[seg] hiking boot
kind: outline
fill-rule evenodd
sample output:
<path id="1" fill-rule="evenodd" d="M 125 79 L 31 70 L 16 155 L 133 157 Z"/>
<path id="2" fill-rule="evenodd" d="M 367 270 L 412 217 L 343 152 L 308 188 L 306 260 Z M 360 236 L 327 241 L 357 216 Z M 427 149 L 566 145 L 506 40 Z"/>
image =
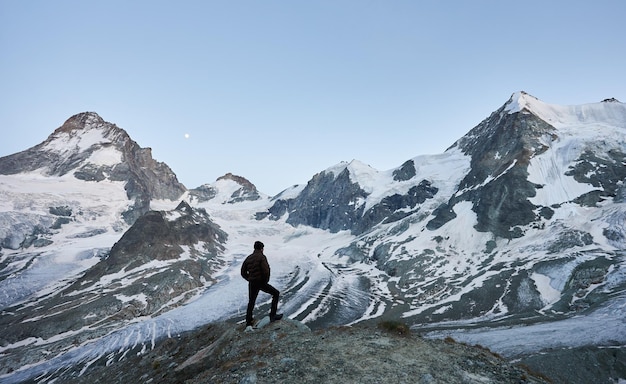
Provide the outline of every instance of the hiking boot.
<path id="1" fill-rule="evenodd" d="M 275 314 L 277 315 L 270 316 L 270 322 L 274 322 L 282 319 L 283 318 L 283 314 Z"/>

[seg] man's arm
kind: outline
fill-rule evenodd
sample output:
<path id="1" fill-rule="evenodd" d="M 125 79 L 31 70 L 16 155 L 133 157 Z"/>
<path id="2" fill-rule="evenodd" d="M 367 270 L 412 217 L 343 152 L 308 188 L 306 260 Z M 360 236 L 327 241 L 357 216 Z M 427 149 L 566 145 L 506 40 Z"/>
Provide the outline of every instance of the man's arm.
<path id="1" fill-rule="evenodd" d="M 264 279 L 266 283 L 269 282 L 270 278 L 270 268 L 269 264 L 265 255 L 263 255 L 263 257 L 261 261 L 261 267 L 263 275 L 266 278 Z"/>
<path id="2" fill-rule="evenodd" d="M 241 275 L 247 282 L 248 278 L 248 271 L 247 264 L 248 259 L 247 259 L 242 263 L 241 270 Z"/>

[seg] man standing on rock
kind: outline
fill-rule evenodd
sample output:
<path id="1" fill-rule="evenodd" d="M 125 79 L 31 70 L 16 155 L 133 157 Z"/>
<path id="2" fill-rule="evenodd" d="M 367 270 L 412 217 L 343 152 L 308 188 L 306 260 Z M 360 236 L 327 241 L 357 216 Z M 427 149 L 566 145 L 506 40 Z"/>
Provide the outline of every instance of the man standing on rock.
<path id="1" fill-rule="evenodd" d="M 281 319 L 284 316 L 281 314 L 277 314 L 277 309 L 279 297 L 279 291 L 269 284 L 270 274 L 270 267 L 266 257 L 263 252 L 264 248 L 264 244 L 258 240 L 254 244 L 254 252 L 246 258 L 241 267 L 241 274 L 244 279 L 248 281 L 249 285 L 249 300 L 246 315 L 246 327 L 254 325 L 253 311 L 259 291 L 262 291 L 272 295 L 272 300 L 270 314 L 270 321 L 273 322 Z"/>

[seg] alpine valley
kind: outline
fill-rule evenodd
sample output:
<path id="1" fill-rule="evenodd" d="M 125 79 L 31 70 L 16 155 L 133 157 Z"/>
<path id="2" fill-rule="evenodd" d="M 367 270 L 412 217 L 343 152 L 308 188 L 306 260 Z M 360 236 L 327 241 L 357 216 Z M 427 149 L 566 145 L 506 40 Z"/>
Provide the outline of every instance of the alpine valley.
<path id="1" fill-rule="evenodd" d="M 149 148 L 141 148 L 124 130 L 89 111 L 71 117 L 39 145 L 0 159 L 0 382 L 52 382 L 87 372 L 92 364 L 124 359 L 126 354 L 147 352 L 160 340 L 216 322 L 240 322 L 244 318 L 248 291 L 239 271 L 255 240 L 262 240 L 272 269 L 271 283 L 281 291 L 280 312 L 315 329 L 392 320 L 404 323 L 428 339 L 451 337 L 464 343 L 480 344 L 510 360 L 521 361 L 550 377 L 548 362 L 585 354 L 576 370 L 600 365 L 605 383 L 626 379 L 626 105 L 614 99 L 576 106 L 549 105 L 524 92 L 517 92 L 502 106 L 441 154 L 413 157 L 392 170 L 380 171 L 356 160 L 335 165 L 312 176 L 308 184 L 293 186 L 273 197 L 265 195 L 244 177 L 229 174 L 192 190 L 181 184 L 170 167 L 153 159 Z M 257 317 L 268 311 L 270 296 L 260 296 Z"/>

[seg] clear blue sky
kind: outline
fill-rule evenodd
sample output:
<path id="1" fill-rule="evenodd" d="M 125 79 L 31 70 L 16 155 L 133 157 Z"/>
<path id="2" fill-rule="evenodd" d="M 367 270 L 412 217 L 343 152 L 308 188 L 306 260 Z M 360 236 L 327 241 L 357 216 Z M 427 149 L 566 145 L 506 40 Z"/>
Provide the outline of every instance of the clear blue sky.
<path id="1" fill-rule="evenodd" d="M 0 0 L 0 156 L 16 153 L 40 143 L 71 115 L 90 110 L 127 131 L 140 146 L 152 148 L 154 158 L 168 164 L 188 188 L 196 187 L 229 172 L 246 177 L 263 192 L 272 195 L 292 185 L 305 183 L 315 174 L 341 161 L 359 160 L 381 171 L 390 169 L 417 155 L 440 153 L 505 102 L 513 92 L 523 90 L 550 104 L 582 104 L 614 97 L 626 103 L 626 1 L 393 1 L 118 1 L 36 1 Z"/>

